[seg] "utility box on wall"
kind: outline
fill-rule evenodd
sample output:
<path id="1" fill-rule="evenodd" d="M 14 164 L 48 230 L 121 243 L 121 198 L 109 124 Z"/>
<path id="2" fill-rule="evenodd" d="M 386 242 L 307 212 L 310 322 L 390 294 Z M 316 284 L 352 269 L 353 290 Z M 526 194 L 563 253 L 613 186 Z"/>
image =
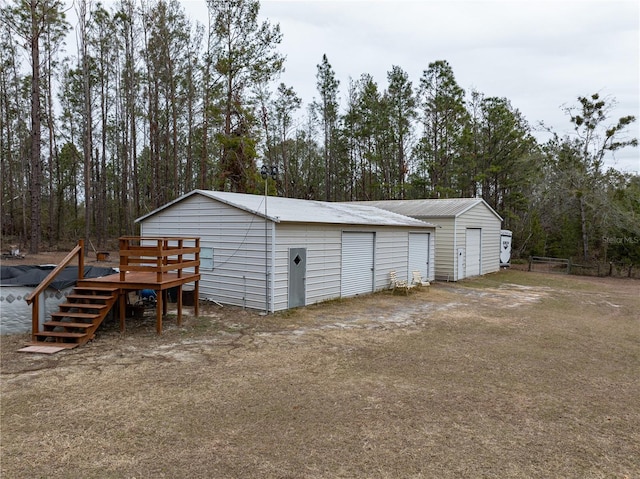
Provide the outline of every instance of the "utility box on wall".
<path id="1" fill-rule="evenodd" d="M 510 267 L 510 262 L 512 243 L 512 232 L 509 230 L 501 230 L 500 235 L 500 267 Z"/>

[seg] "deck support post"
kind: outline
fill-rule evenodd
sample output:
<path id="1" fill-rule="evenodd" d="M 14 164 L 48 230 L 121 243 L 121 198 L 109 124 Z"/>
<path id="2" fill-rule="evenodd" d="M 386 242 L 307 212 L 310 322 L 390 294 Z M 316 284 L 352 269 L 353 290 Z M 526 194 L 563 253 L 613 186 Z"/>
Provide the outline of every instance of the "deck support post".
<path id="1" fill-rule="evenodd" d="M 177 293 L 177 312 L 178 316 L 177 319 L 178 325 L 181 326 L 182 322 L 182 297 L 183 291 L 182 284 L 181 284 L 176 288 L 178 288 Z"/>
<path id="2" fill-rule="evenodd" d="M 126 292 L 121 289 L 119 293 L 119 321 L 120 331 L 122 334 L 125 330 L 126 307 Z"/>
<path id="3" fill-rule="evenodd" d="M 156 293 L 156 299 L 157 303 L 156 316 L 156 328 L 157 334 L 162 334 L 162 319 L 164 308 L 164 304 L 162 290 L 159 295 L 157 290 Z"/>
<path id="4" fill-rule="evenodd" d="M 178 325 L 182 326 L 183 287 L 185 283 L 195 282 L 195 315 L 199 315 L 198 304 L 198 282 L 200 278 L 199 268 L 200 264 L 200 238 L 148 237 L 121 237 L 119 241 L 120 251 L 120 270 L 118 275 L 119 279 L 114 281 L 119 289 L 120 332 L 124 332 L 126 319 L 128 298 L 128 292 L 146 289 L 153 289 L 156 294 L 156 330 L 158 334 L 162 334 L 163 327 L 162 322 L 168 311 L 169 294 L 168 290 L 176 286 L 178 290 Z M 101 285 L 105 284 L 110 280 L 100 278 L 91 282 Z M 193 273 L 182 270 L 193 268 Z M 185 245 L 185 240 L 194 243 Z"/>
<path id="5" fill-rule="evenodd" d="M 199 316 L 199 281 L 196 280 L 194 284 L 194 316 L 197 317 Z"/>

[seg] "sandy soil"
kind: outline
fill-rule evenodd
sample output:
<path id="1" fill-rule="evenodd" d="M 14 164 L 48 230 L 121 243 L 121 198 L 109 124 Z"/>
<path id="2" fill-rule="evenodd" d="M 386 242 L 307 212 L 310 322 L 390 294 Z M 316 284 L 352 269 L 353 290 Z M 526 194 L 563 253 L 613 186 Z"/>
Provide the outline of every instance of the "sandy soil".
<path id="1" fill-rule="evenodd" d="M 181 328 L 169 316 L 162 336 L 156 335 L 154 314 L 128 321 L 126 333 L 120 334 L 114 321 L 102 325 L 92 344 L 50 356 L 16 353 L 29 335 L 1 337 L 1 477 L 127 478 L 352 478 L 563 477 L 567 478 L 640 477 L 637 455 L 640 448 L 640 312 L 640 282 L 633 280 L 582 278 L 506 270 L 486 277 L 453 284 L 438 283 L 405 296 L 386 292 L 345 300 L 337 300 L 268 316 L 240 309 L 203 303 L 200 318 L 187 316 Z"/>

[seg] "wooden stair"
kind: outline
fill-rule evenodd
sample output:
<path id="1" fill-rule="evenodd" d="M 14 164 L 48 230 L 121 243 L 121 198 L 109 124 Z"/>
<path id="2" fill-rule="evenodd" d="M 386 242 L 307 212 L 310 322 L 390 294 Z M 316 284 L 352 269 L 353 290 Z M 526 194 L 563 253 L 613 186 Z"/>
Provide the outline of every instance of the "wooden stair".
<path id="1" fill-rule="evenodd" d="M 59 305 L 60 311 L 51 314 L 51 320 L 43 324 L 43 330 L 34 334 L 34 340 L 28 346 L 54 346 L 60 348 L 71 349 L 95 339 L 95 332 L 118 299 L 118 288 L 105 288 L 89 286 L 76 286 L 72 293 L 68 295 L 65 302 Z"/>

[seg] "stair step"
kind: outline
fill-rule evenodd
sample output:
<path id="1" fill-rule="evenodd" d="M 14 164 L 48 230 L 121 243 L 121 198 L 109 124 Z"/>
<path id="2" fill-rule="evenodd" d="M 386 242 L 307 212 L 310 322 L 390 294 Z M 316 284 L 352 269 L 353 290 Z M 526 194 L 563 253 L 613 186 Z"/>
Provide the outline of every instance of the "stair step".
<path id="1" fill-rule="evenodd" d="M 97 318 L 101 315 L 97 314 L 74 312 L 55 312 L 51 314 L 51 318 L 62 318 L 66 317 L 70 318 L 83 319 L 92 320 Z"/>
<path id="2" fill-rule="evenodd" d="M 59 304 L 59 309 L 68 308 L 87 309 L 98 310 L 103 309 L 108 306 L 104 304 L 82 303 L 70 303 L 66 302 L 68 303 L 63 303 Z"/>
<path id="3" fill-rule="evenodd" d="M 78 292 L 79 291 L 83 291 L 91 293 L 106 293 L 110 295 L 111 294 L 118 291 L 118 288 L 101 287 L 85 286 L 84 286 L 79 285 L 74 287 L 74 291 Z"/>
<path id="4" fill-rule="evenodd" d="M 94 325 L 91 323 L 68 322 L 56 321 L 50 321 L 43 324 L 43 326 L 48 327 L 58 327 L 69 328 L 88 329 Z"/>
<path id="5" fill-rule="evenodd" d="M 62 332 L 50 331 L 42 331 L 35 334 L 37 335 L 34 336 L 41 337 L 64 338 L 83 338 L 88 335 L 85 333 Z"/>
<path id="6" fill-rule="evenodd" d="M 108 300 L 112 298 L 112 295 L 100 295 L 78 294 L 72 293 L 68 295 L 67 294 L 67 299 L 80 300 Z"/>

